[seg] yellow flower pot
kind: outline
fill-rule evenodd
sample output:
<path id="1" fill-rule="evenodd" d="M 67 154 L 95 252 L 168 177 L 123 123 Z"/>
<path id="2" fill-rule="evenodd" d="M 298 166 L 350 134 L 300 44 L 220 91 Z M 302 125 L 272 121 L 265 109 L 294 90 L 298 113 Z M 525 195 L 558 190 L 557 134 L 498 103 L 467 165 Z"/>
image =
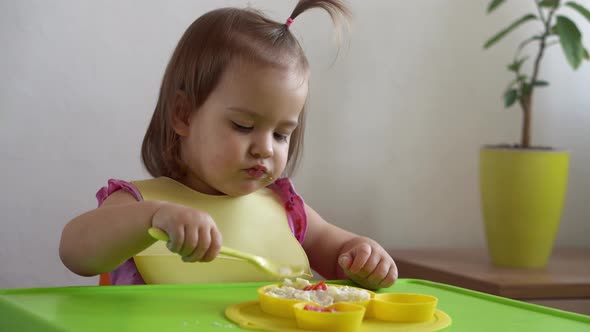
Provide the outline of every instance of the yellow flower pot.
<path id="1" fill-rule="evenodd" d="M 561 150 L 546 150 L 485 147 L 480 150 L 480 185 L 482 208 L 489 253 L 493 263 L 500 266 L 532 268 L 545 266 L 551 253 L 560 221 L 567 184 L 569 157 L 569 153 Z"/>

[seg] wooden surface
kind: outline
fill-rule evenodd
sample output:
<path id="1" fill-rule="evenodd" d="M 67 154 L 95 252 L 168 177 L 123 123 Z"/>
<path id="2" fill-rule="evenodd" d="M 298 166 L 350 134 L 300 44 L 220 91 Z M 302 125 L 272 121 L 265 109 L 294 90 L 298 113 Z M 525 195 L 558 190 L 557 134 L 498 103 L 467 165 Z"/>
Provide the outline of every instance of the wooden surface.
<path id="1" fill-rule="evenodd" d="M 558 309 L 582 314 L 586 315 L 590 315 L 590 298 L 582 298 L 578 299 L 539 299 L 525 300 L 525 302 L 541 305 Z"/>
<path id="2" fill-rule="evenodd" d="M 400 278 L 414 278 L 428 280 L 448 284 L 501 296 L 549 306 L 565 310 L 581 313 L 590 314 L 590 248 L 556 248 L 546 268 L 536 269 L 524 269 L 499 267 L 492 265 L 486 250 L 469 248 L 461 249 L 434 249 L 388 250 L 398 265 Z"/>
<path id="3" fill-rule="evenodd" d="M 544 269 L 522 269 L 497 267 L 492 265 L 485 249 L 426 249 L 404 250 L 389 250 L 393 257 L 400 271 L 400 278 L 417 278 L 440 282 L 511 298 L 524 299 L 573 298 L 590 298 L 590 248 L 564 248 L 554 250 L 549 263 Z"/>

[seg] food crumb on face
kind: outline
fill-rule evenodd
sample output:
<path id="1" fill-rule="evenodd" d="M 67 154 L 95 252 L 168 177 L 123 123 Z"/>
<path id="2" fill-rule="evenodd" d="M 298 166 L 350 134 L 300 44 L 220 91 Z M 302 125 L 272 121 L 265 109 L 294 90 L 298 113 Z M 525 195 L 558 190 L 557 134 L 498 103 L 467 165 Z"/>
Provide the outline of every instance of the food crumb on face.
<path id="1" fill-rule="evenodd" d="M 338 302 L 362 302 L 370 299 L 370 293 L 362 289 L 346 286 L 334 287 L 336 286 L 328 286 L 321 281 L 315 284 L 311 284 L 308 280 L 298 278 L 294 281 L 289 279 L 285 279 L 284 283 L 280 286 L 271 287 L 266 290 L 267 295 L 279 298 L 294 299 L 315 303 L 322 306 L 328 306 Z"/>

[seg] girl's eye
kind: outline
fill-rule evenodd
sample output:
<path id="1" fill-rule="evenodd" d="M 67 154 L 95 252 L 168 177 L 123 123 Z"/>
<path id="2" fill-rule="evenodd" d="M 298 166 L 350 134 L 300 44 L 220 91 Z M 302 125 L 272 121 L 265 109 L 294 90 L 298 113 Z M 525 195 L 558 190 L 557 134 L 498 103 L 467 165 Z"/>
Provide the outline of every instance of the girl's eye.
<path id="1" fill-rule="evenodd" d="M 249 132 L 254 128 L 252 127 L 243 126 L 239 124 L 232 121 L 232 122 L 234 129 L 240 132 L 244 132 L 245 133 Z"/>
<path id="2" fill-rule="evenodd" d="M 253 126 L 244 126 L 232 121 L 232 125 L 234 129 L 238 131 L 238 132 L 247 133 L 251 132 L 254 128 Z M 273 133 L 274 137 L 277 141 L 284 142 L 288 141 L 289 135 L 282 134 L 278 133 Z"/>
<path id="3" fill-rule="evenodd" d="M 274 133 L 274 136 L 277 141 L 287 141 L 287 140 L 289 136 L 287 135 L 280 134 L 278 133 Z"/>

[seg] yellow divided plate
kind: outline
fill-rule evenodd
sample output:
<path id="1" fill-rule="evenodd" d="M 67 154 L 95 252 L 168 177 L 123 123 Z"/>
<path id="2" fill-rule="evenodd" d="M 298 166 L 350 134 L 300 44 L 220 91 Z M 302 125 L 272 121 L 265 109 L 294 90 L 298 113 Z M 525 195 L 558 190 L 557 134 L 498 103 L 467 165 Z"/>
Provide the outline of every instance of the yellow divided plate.
<path id="1" fill-rule="evenodd" d="M 299 303 L 293 306 L 297 326 L 304 329 L 343 332 L 357 332 L 361 325 L 366 311 L 365 307 L 351 303 L 341 302 L 335 303 L 327 307 L 318 307 L 315 303 L 305 302 Z M 313 310 L 305 309 L 309 306 L 312 306 Z M 330 310 L 327 312 L 315 310 L 321 310 L 325 309 Z"/>
<path id="2" fill-rule="evenodd" d="M 296 322 L 293 318 L 283 318 L 267 314 L 262 311 L 258 301 L 251 301 L 228 306 L 225 312 L 227 318 L 240 325 L 241 328 L 264 330 L 265 331 L 290 332 L 296 332 L 307 331 L 298 328 Z M 438 331 L 451 325 L 451 319 L 447 314 L 440 310 L 436 310 L 433 319 L 427 322 L 415 323 L 398 323 L 388 322 L 370 319 L 365 319 L 361 325 L 359 332 L 395 331 L 414 332 L 425 332 Z"/>
<path id="3" fill-rule="evenodd" d="M 307 301 L 299 299 L 289 299 L 276 297 L 266 294 L 268 289 L 280 286 L 280 284 L 272 284 L 266 286 L 260 287 L 257 291 L 260 305 L 263 311 L 268 314 L 285 318 L 294 318 L 295 314 L 293 309 L 293 305 Z M 359 302 L 346 302 L 349 303 L 356 304 L 365 307 L 369 305 L 370 300 Z M 326 284 L 326 286 L 339 287 L 345 287 L 356 288 L 356 287 L 332 284 Z M 362 289 L 370 294 L 371 299 L 375 297 L 375 293 L 368 290 Z"/>

